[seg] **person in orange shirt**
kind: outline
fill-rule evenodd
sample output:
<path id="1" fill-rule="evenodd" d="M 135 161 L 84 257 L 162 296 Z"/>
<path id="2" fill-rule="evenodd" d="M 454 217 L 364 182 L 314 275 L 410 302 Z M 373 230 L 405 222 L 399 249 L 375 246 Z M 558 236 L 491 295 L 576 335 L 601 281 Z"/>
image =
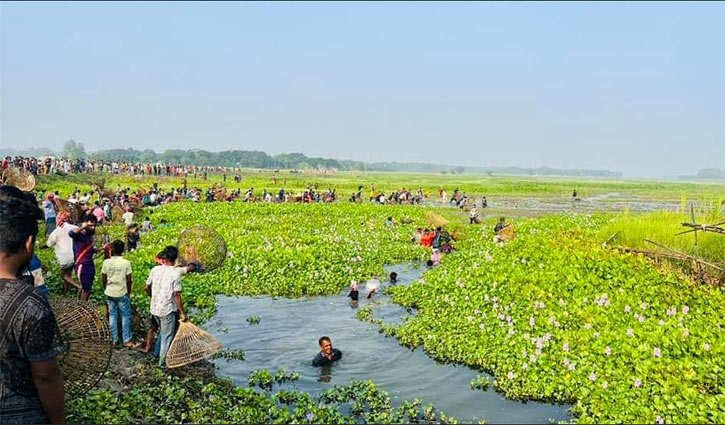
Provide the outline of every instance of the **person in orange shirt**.
<path id="1" fill-rule="evenodd" d="M 435 232 L 431 232 L 429 229 L 425 229 L 422 237 L 421 238 L 421 246 L 430 248 L 432 244 L 433 240 L 435 236 Z"/>

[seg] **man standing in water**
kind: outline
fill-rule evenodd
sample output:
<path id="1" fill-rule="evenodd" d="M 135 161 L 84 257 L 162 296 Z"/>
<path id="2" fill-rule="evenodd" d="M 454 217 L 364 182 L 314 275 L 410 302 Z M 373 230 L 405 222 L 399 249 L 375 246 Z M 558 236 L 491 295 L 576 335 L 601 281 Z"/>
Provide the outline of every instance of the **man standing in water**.
<path id="1" fill-rule="evenodd" d="M 330 365 L 337 360 L 341 359 L 342 355 L 341 351 L 333 348 L 332 343 L 330 338 L 326 336 L 322 336 L 318 342 L 321 350 L 315 357 L 312 363 L 314 367 Z"/>

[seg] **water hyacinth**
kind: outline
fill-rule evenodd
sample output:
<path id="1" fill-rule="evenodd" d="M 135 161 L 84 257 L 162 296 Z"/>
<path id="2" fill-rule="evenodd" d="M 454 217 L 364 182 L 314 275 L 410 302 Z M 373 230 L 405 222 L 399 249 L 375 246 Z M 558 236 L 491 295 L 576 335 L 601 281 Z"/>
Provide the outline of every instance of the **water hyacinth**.
<path id="1" fill-rule="evenodd" d="M 682 310 L 682 314 L 685 315 L 687 315 L 689 311 L 689 306 L 685 305 Z"/>
<path id="2" fill-rule="evenodd" d="M 626 334 L 628 337 L 632 337 L 634 336 L 634 332 L 632 328 L 628 328 L 626 332 Z"/>
<path id="3" fill-rule="evenodd" d="M 593 371 L 588 377 L 589 380 L 593 382 L 596 381 L 596 375 Z"/>
<path id="4" fill-rule="evenodd" d="M 608 346 L 607 345 L 604 352 L 606 356 L 610 356 L 611 354 L 611 348 Z"/>
<path id="5" fill-rule="evenodd" d="M 642 383 L 643 382 L 639 379 L 635 379 L 633 383 L 634 387 L 638 388 L 641 387 Z"/>
<path id="6" fill-rule="evenodd" d="M 660 347 L 655 347 L 653 351 L 653 355 L 654 357 L 659 358 L 661 357 L 661 351 Z"/>
<path id="7" fill-rule="evenodd" d="M 569 346 L 568 342 L 565 342 L 562 347 L 562 349 L 564 352 L 568 352 L 570 347 Z"/>
<path id="8" fill-rule="evenodd" d="M 606 381 L 601 384 L 602 389 L 606 389 L 604 390 L 608 389 L 608 381 L 607 383 Z"/>
<path id="9" fill-rule="evenodd" d="M 710 351 L 710 344 L 708 343 L 704 343 L 703 346 L 704 350 L 706 351 Z"/>
<path id="10" fill-rule="evenodd" d="M 629 313 L 631 311 L 631 307 L 628 305 L 626 305 L 624 309 L 625 313 Z"/>

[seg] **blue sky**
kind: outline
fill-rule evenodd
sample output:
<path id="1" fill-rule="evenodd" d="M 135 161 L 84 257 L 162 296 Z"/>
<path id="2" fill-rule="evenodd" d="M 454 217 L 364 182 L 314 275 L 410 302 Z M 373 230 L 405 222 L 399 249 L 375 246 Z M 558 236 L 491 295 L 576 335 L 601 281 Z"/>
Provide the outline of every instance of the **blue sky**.
<path id="1" fill-rule="evenodd" d="M 117 147 L 151 148 L 160 152 L 166 148 L 259 149 L 270 153 L 301 152 L 310 155 L 369 161 L 431 162 L 481 166 L 540 166 L 622 170 L 626 176 L 656 176 L 690 174 L 705 166 L 725 167 L 725 4 L 681 2 L 441 3 L 192 3 L 0 3 L 0 146 L 58 146 L 71 137 L 93 150 Z"/>

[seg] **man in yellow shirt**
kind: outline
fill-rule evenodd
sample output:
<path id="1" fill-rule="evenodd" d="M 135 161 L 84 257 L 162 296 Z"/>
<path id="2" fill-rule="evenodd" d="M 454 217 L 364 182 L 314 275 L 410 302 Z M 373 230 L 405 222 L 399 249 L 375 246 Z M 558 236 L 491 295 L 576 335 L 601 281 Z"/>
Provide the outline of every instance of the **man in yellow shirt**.
<path id="1" fill-rule="evenodd" d="M 118 316 L 120 311 L 121 318 L 123 347 L 133 347 L 135 346 L 132 340 L 131 323 L 131 314 L 130 295 L 132 284 L 132 270 L 130 261 L 126 260 L 122 256 L 125 247 L 123 241 L 115 240 L 112 244 L 112 254 L 111 258 L 104 260 L 102 268 L 102 282 L 105 289 L 104 293 L 107 297 L 107 303 L 109 314 L 109 325 L 114 346 L 119 343 L 118 332 Z"/>

